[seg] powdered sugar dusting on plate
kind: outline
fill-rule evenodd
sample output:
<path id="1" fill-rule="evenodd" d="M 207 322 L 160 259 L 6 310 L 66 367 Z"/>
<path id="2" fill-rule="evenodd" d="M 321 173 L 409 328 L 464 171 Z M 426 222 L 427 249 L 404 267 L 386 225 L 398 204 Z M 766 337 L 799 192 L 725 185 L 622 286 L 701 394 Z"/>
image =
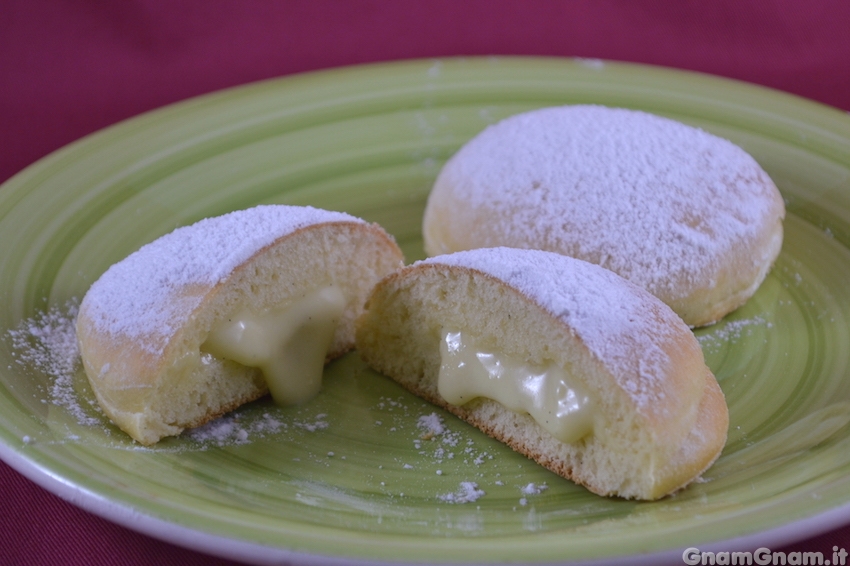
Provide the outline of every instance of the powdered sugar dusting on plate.
<path id="1" fill-rule="evenodd" d="M 260 250 L 287 234 L 309 225 L 324 222 L 364 222 L 348 214 L 301 206 L 265 205 L 204 219 L 192 225 L 180 228 L 148 244 L 108 269 L 86 294 L 81 308 L 100 332 L 137 338 L 145 337 L 140 343 L 148 346 L 154 354 L 160 354 L 165 340 L 183 324 L 185 317 L 199 305 L 205 292 Z"/>
<path id="2" fill-rule="evenodd" d="M 29 319 L 25 319 L 14 329 L 8 332 L 13 349 L 12 354 L 19 365 L 31 367 L 51 378 L 48 388 L 49 401 L 55 405 L 64 407 L 80 425 L 92 425 L 100 423 L 99 419 L 91 415 L 92 403 L 83 402 L 75 392 L 74 382 L 75 376 L 81 365 L 75 330 L 75 321 L 78 309 L 78 301 L 72 300 L 61 306 L 56 306 Z"/>
<path id="3" fill-rule="evenodd" d="M 527 484 L 521 488 L 522 495 L 534 495 L 539 494 L 549 488 L 546 484 L 536 484 L 532 482 Z"/>
<path id="4" fill-rule="evenodd" d="M 420 416 L 417 422 L 417 427 L 421 432 L 418 438 L 414 439 L 414 447 L 418 450 L 418 454 L 424 456 L 430 455 L 438 465 L 445 461 L 457 459 L 467 465 L 480 466 L 486 462 L 493 459 L 493 455 L 486 451 L 481 451 L 476 449 L 472 440 L 446 426 L 442 417 L 433 412 L 427 415 Z M 431 441 L 435 444 L 431 446 L 422 441 Z M 437 475 L 442 475 L 442 470 L 437 470 Z"/>
<path id="5" fill-rule="evenodd" d="M 197 428 L 188 430 L 184 433 L 186 437 L 205 445 L 226 446 L 230 445 L 247 444 L 258 435 L 274 434 L 283 429 L 287 429 L 289 424 L 268 413 L 264 413 L 261 417 L 247 421 L 234 414 L 227 415 Z"/>
<path id="6" fill-rule="evenodd" d="M 702 348 L 707 352 L 715 350 L 726 344 L 733 343 L 739 340 L 744 336 L 748 336 L 757 330 L 763 331 L 773 327 L 773 323 L 760 316 L 756 316 L 751 318 L 735 320 L 725 320 L 711 327 L 710 332 L 698 336 L 697 338 Z"/>
<path id="7" fill-rule="evenodd" d="M 538 484 L 531 482 L 520 488 L 522 495 L 519 501 L 520 505 L 524 506 L 528 504 L 528 496 L 538 495 L 548 489 L 548 484 Z"/>
<path id="8" fill-rule="evenodd" d="M 464 481 L 460 483 L 459 487 L 456 491 L 449 493 L 440 495 L 439 499 L 445 502 L 450 503 L 460 504 L 473 502 L 485 495 L 485 492 L 480 488 L 476 482 Z"/>
<path id="9" fill-rule="evenodd" d="M 428 439 L 443 434 L 446 430 L 443 424 L 442 418 L 435 413 L 430 413 L 432 414 L 421 416 L 418 420 L 418 427 L 425 430 L 425 435 Z"/>

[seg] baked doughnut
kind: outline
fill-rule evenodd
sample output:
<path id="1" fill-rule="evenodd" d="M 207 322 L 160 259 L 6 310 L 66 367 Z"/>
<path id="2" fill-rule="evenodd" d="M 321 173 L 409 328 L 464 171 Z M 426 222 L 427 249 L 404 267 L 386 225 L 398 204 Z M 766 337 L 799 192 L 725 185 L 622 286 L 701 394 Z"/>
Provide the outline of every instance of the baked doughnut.
<path id="1" fill-rule="evenodd" d="M 346 214 L 305 207 L 270 205 L 233 212 L 178 229 L 150 243 L 108 269 L 89 289 L 81 304 L 75 328 L 85 370 L 99 404 L 112 421 L 140 443 L 147 445 L 201 424 L 271 392 L 276 403 L 299 403 L 319 392 L 323 363 L 353 348 L 354 322 L 375 282 L 403 264 L 402 252 L 382 228 Z"/>
<path id="2" fill-rule="evenodd" d="M 547 108 L 516 115 L 489 127 L 467 143 L 443 166 L 429 197 L 422 226 L 427 254 L 435 255 L 482 247 L 504 246 L 550 250 L 604 266 L 644 288 L 664 301 L 692 327 L 711 324 L 743 304 L 758 288 L 779 253 L 783 237 L 784 202 L 773 182 L 751 156 L 727 140 L 672 120 L 638 111 L 598 106 L 579 105 Z"/>
<path id="3" fill-rule="evenodd" d="M 686 486 L 711 465 L 724 447 L 729 423 L 725 399 L 692 332 L 672 310 L 645 290 L 598 266 L 552 252 L 491 247 L 428 258 L 387 276 L 376 286 L 356 324 L 356 346 L 365 362 L 417 395 L 445 409 L 554 472 L 583 485 L 596 494 L 653 500 Z"/>

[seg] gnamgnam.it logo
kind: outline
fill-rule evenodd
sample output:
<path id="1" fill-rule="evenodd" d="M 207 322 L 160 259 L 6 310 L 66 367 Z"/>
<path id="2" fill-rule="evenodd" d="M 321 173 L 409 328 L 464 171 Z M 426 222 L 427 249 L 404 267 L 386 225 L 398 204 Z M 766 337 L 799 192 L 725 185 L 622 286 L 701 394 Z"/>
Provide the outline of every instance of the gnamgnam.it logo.
<path id="1" fill-rule="evenodd" d="M 845 566 L 848 553 L 844 548 L 833 546 L 832 556 L 824 556 L 822 552 L 790 552 L 772 551 L 768 548 L 762 547 L 753 552 L 718 552 L 702 551 L 694 547 L 686 548 L 682 555 L 683 562 L 689 566 L 700 565 L 756 565 L 763 566 L 768 565 Z"/>

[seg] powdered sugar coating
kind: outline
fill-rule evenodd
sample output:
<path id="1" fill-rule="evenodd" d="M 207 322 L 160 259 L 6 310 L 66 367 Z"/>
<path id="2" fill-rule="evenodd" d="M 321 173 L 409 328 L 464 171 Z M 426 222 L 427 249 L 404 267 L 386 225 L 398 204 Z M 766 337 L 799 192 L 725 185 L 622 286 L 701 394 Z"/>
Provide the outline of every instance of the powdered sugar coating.
<path id="1" fill-rule="evenodd" d="M 81 307 L 99 332 L 141 339 L 140 344 L 159 354 L 165 341 L 154 338 L 171 336 L 183 323 L 185 317 L 200 305 L 203 295 L 197 292 L 186 293 L 187 289 L 210 289 L 260 250 L 286 235 L 313 224 L 328 222 L 365 222 L 348 214 L 309 207 L 278 205 L 264 205 L 202 220 L 194 224 L 179 228 L 144 246 L 121 261 L 111 266 L 89 289 Z"/>
<path id="2" fill-rule="evenodd" d="M 610 271 L 593 264 L 551 252 L 501 247 L 479 249 L 432 257 L 418 263 L 470 268 L 498 279 L 517 290 L 563 322 L 611 372 L 620 382 L 620 386 L 635 399 L 639 407 L 650 407 L 662 390 L 658 381 L 672 362 L 663 347 L 676 337 L 693 335 L 681 318 L 654 296 Z"/>
<path id="3" fill-rule="evenodd" d="M 439 496 L 439 499 L 445 502 L 450 503 L 461 504 L 475 502 L 486 494 L 478 485 L 476 482 L 466 481 L 461 482 L 457 491 L 445 494 Z"/>
<path id="4" fill-rule="evenodd" d="M 452 194 L 451 220 L 441 228 L 454 232 L 455 241 L 467 241 L 459 233 L 474 227 L 473 247 L 511 246 L 552 250 L 602 265 L 657 295 L 673 299 L 687 297 L 694 287 L 710 284 L 727 255 L 775 222 L 775 207 L 767 206 L 779 194 L 767 175 L 748 153 L 726 140 L 679 122 L 639 111 L 598 106 L 578 105 L 543 109 L 516 115 L 486 129 L 458 151 L 445 167 L 435 185 L 435 194 L 443 190 Z M 429 250 L 433 255 L 458 249 Z"/>

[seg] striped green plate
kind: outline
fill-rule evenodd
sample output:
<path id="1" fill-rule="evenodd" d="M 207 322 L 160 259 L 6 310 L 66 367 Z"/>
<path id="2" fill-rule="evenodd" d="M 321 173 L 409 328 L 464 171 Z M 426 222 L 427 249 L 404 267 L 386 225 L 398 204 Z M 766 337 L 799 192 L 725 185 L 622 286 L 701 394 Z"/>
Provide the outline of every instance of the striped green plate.
<path id="1" fill-rule="evenodd" d="M 23 171 L 0 188 L 0 457 L 30 478 L 84 508 L 148 534 L 211 553 L 252 562 L 346 563 L 541 563 L 594 560 L 680 560 L 684 547 L 730 551 L 780 543 L 850 521 L 850 117 L 842 112 L 770 90 L 693 73 L 600 61 L 529 58 L 477 58 L 403 62 L 341 69 L 262 82 L 197 98 L 134 118 L 72 144 Z M 700 484 L 652 504 L 600 498 L 555 476 L 405 392 L 349 354 L 327 368 L 322 394 L 304 406 L 282 410 L 263 400 L 246 407 L 211 427 L 141 450 L 97 413 L 82 374 L 39 356 L 28 327 L 58 326 L 45 336 L 55 353 L 58 332 L 87 288 L 110 264 L 177 225 L 260 203 L 307 204 L 349 212 L 384 225 L 396 237 L 410 261 L 423 257 L 419 222 L 430 186 L 445 159 L 470 137 L 497 119 L 536 107 L 569 103 L 594 103 L 642 109 L 674 118 L 729 138 L 749 151 L 773 177 L 787 201 L 786 241 L 777 265 L 755 297 L 722 323 L 696 333 L 730 403 L 731 424 L 727 448 Z"/>

